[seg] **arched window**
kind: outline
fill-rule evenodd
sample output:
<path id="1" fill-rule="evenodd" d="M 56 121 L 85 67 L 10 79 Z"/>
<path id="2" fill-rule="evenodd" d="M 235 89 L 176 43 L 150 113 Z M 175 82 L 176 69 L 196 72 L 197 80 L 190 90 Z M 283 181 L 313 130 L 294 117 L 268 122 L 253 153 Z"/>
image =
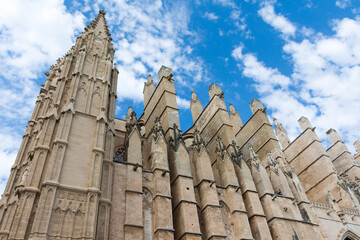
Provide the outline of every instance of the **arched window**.
<path id="1" fill-rule="evenodd" d="M 113 161 L 116 162 L 126 162 L 126 148 L 123 146 L 122 146 L 118 148 L 115 153 Z"/>
<path id="2" fill-rule="evenodd" d="M 360 238 L 360 237 L 356 235 L 356 234 L 351 231 L 348 231 L 342 236 L 341 240 L 359 240 Z"/>

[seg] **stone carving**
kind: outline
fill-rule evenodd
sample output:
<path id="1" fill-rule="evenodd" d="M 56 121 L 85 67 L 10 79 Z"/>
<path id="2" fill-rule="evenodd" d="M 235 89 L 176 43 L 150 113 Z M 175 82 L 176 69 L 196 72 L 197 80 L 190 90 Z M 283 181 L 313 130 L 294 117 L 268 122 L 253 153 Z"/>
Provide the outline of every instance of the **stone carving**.
<path id="1" fill-rule="evenodd" d="M 160 118 L 158 117 L 155 118 L 155 123 L 151 130 L 151 133 L 155 141 L 159 136 L 161 133 L 164 137 L 165 135 L 165 134 L 162 127 L 160 120 Z"/>
<path id="2" fill-rule="evenodd" d="M 360 191 L 359 178 L 357 177 L 355 177 L 355 181 L 354 181 L 351 179 L 349 177 L 346 173 L 344 173 L 339 176 L 338 177 L 339 184 L 346 192 L 349 189 L 355 193 L 355 195 L 359 200 L 360 202 Z"/>
<path id="3" fill-rule="evenodd" d="M 290 164 L 286 164 L 284 167 L 284 173 L 290 177 L 291 178 L 293 178 L 293 173 L 294 175 L 293 170 L 289 165 Z"/>
<path id="4" fill-rule="evenodd" d="M 101 92 L 100 86 L 96 86 L 95 90 L 93 91 L 93 95 L 98 95 L 100 98 L 100 90 Z"/>
<path id="5" fill-rule="evenodd" d="M 85 94 L 87 93 L 86 88 L 86 82 L 84 81 L 82 81 L 79 86 L 78 91 L 83 90 Z"/>
<path id="6" fill-rule="evenodd" d="M 251 105 L 253 115 L 243 127 L 240 116 L 231 104 L 227 115 L 220 86 L 213 85 L 209 91 L 212 101 L 204 108 L 194 92 L 191 99 L 191 110 L 194 124 L 188 131 L 193 133 L 192 154 L 187 154 L 182 135 L 178 121 L 178 110 L 174 109 L 176 97 L 172 70 L 162 66 L 157 87 L 149 77 L 147 84 L 151 84 L 149 91 L 144 91 L 146 103 L 143 117 L 139 121 L 130 107 L 125 120 L 115 119 L 117 70 L 112 60 L 114 52 L 111 42 L 106 39 L 105 21 L 102 15 L 86 29 L 68 55 L 53 66 L 40 95 L 17 159 L 12 169 L 8 184 L 0 203 L 0 239 L 13 239 L 152 239 L 156 238 L 169 239 L 178 238 L 190 232 L 192 238 L 253 239 L 272 239 L 272 235 L 284 239 L 334 239 L 342 227 L 350 226 L 359 233 L 359 205 L 355 195 L 359 195 L 359 176 L 355 167 L 349 171 L 350 180 L 346 175 L 339 176 L 339 182 L 346 192 L 336 183 L 331 158 L 344 148 L 335 147 L 327 151 L 323 149 L 314 132 L 307 131 L 281 152 L 260 101 L 254 100 Z M 329 188 L 337 200 L 329 199 L 331 204 L 323 203 L 309 204 L 309 200 L 325 201 Z M 346 158 L 339 158 L 335 163 L 343 169 L 350 169 L 340 163 Z M 139 135 L 140 125 L 142 130 L 151 135 L 143 138 Z M 56 102 L 50 104 L 51 93 L 56 91 Z M 101 54 L 100 59 L 93 57 L 95 48 Z M 127 159 L 130 147 L 133 154 L 133 159 Z M 162 118 L 150 123 L 160 113 Z M 343 223 L 338 220 L 337 215 L 346 219 Z M 211 154 L 206 155 L 207 147 L 211 147 Z M 148 189 L 142 198 L 141 190 Z M 46 116 L 48 105 L 52 111 Z M 265 152 L 267 146 L 274 153 Z M 306 224 L 312 219 L 317 224 Z M 225 136 L 223 142 L 217 135 Z M 253 148 L 262 156 L 261 160 Z M 284 127 L 277 128 L 285 133 Z M 322 236 L 325 231 L 330 237 Z M 250 214 L 257 217 L 249 219 Z M 286 191 L 279 197 L 280 191 Z M 185 220 L 191 224 L 183 224 Z M 321 208 L 313 205 L 326 206 Z"/>
<path id="7" fill-rule="evenodd" d="M 277 175 L 279 176 L 279 164 L 277 160 L 273 158 L 271 151 L 267 150 L 266 153 L 267 151 L 268 161 L 268 165 L 271 171 L 272 171 Z"/>
<path id="8" fill-rule="evenodd" d="M 240 166 L 240 168 L 242 167 L 243 155 L 242 151 L 240 149 L 234 140 L 233 140 L 231 144 L 229 145 L 233 147 L 234 151 L 235 152 L 232 152 L 231 156 L 233 160 L 236 164 Z"/>
<path id="9" fill-rule="evenodd" d="M 81 235 L 81 231 L 84 221 L 84 215 L 85 206 L 86 194 L 63 190 L 59 190 L 52 213 L 51 217 L 51 221 L 49 225 L 49 236 L 56 236 L 60 234 L 67 236 L 70 239 L 79 239 Z M 68 226 L 69 222 L 71 224 L 71 228 L 67 227 L 67 229 L 61 226 Z"/>
<path id="10" fill-rule="evenodd" d="M 126 128 L 127 134 L 130 134 L 132 131 L 134 127 L 140 132 L 140 126 L 137 119 L 136 114 L 133 110 L 130 115 L 129 120 L 126 124 Z"/>
<path id="11" fill-rule="evenodd" d="M 75 212 L 78 210 L 82 210 L 82 208 L 85 202 L 86 198 L 86 194 L 64 190 L 60 190 L 59 192 L 58 190 L 57 198 L 55 206 L 57 206 L 54 208 L 59 208 L 64 211 L 65 211 L 70 208 L 71 210 Z"/>
<path id="12" fill-rule="evenodd" d="M 181 130 L 178 128 L 177 124 L 174 123 L 173 126 L 173 138 L 172 135 L 169 139 L 169 143 L 172 148 L 176 151 L 177 151 L 179 146 L 180 146 L 180 143 L 184 144 L 185 147 L 185 144 L 181 134 Z"/>
<path id="13" fill-rule="evenodd" d="M 208 150 L 203 139 L 202 138 L 200 134 L 200 131 L 197 129 L 195 129 L 194 134 L 194 139 L 192 143 L 192 146 L 196 149 L 199 154 L 201 150 L 203 147 L 208 153 Z"/>
<path id="14" fill-rule="evenodd" d="M 217 145 L 215 149 L 215 151 L 222 160 L 224 161 L 226 153 L 227 155 L 228 153 L 226 147 L 222 141 L 221 137 L 219 136 L 217 136 L 216 141 L 217 141 Z"/>
<path id="15" fill-rule="evenodd" d="M 29 164 L 27 164 L 22 175 L 20 184 L 24 184 L 26 182 L 28 175 L 29 168 Z"/>
<path id="16" fill-rule="evenodd" d="M 63 96 L 62 99 L 64 99 L 64 104 L 66 104 L 68 100 L 67 98 L 68 98 L 70 87 L 70 81 L 67 81 L 64 88 L 63 92 Z"/>
<path id="17" fill-rule="evenodd" d="M 256 154 L 252 146 L 251 145 L 247 148 L 249 149 L 250 158 L 250 162 L 258 171 L 260 168 L 260 159 L 258 155 L 259 154 Z"/>

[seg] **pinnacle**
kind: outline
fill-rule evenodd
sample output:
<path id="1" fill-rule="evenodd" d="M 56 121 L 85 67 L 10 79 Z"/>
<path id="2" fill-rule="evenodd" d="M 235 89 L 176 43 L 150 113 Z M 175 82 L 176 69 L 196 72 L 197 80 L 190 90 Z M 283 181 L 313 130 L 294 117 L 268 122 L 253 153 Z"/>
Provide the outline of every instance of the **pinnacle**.
<path id="1" fill-rule="evenodd" d="M 194 90 L 192 91 L 191 100 L 193 102 L 195 102 L 199 100 Z"/>
<path id="2" fill-rule="evenodd" d="M 229 103 L 229 108 L 231 113 L 236 113 L 236 109 L 234 107 L 232 103 Z"/>
<path id="3" fill-rule="evenodd" d="M 107 36 L 108 38 L 109 36 L 110 41 L 112 40 L 111 35 L 108 28 L 105 17 L 106 12 L 103 10 L 99 10 L 99 12 L 96 18 L 89 24 L 84 28 L 85 32 L 87 32 L 93 29 L 94 30 L 98 28 L 101 28 L 97 30 L 103 30 Z M 102 20 L 103 22 L 103 24 L 99 24 Z"/>
<path id="4" fill-rule="evenodd" d="M 283 128 L 282 124 L 274 117 L 274 119 L 273 117 L 275 127 L 279 128 Z"/>
<path id="5" fill-rule="evenodd" d="M 153 81 L 151 74 L 148 74 L 147 84 L 152 83 L 150 82 L 154 82 Z"/>

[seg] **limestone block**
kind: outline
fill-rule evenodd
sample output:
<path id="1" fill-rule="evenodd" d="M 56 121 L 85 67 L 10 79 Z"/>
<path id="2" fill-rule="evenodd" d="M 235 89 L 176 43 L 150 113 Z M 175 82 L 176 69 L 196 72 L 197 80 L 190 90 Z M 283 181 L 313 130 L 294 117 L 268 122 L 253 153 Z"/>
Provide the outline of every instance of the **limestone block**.
<path id="1" fill-rule="evenodd" d="M 184 234 L 186 234 L 184 239 L 196 239 L 200 240 L 201 239 L 200 228 L 198 220 L 196 205 L 192 203 L 186 202 L 182 202 L 173 210 L 174 222 L 174 228 L 176 229 L 175 234 L 175 239 L 179 239 Z"/>
<path id="2" fill-rule="evenodd" d="M 222 96 L 223 92 L 221 91 L 221 87 L 219 85 L 212 83 L 208 89 L 208 91 L 210 99 L 212 99 L 215 95 Z"/>
<path id="3" fill-rule="evenodd" d="M 173 207 L 175 207 L 182 203 L 180 202 L 183 200 L 194 202 L 195 202 L 195 198 L 193 184 L 192 179 L 186 178 L 179 176 L 172 184 L 172 191 L 173 203 Z"/>
<path id="4" fill-rule="evenodd" d="M 343 142 L 342 141 L 342 140 L 340 136 L 337 132 L 337 131 L 331 128 L 332 129 L 329 129 L 326 133 L 328 137 L 332 144 L 334 144 L 339 141 Z"/>
<path id="5" fill-rule="evenodd" d="M 264 108 L 260 100 L 254 98 L 249 104 L 251 110 L 254 115 L 258 110 L 260 110 L 264 109 Z"/>
<path id="6" fill-rule="evenodd" d="M 195 91 L 192 91 L 192 94 L 190 102 L 190 107 L 192 115 L 193 122 L 196 122 L 197 118 L 199 117 L 203 110 L 203 107 L 199 99 L 196 95 Z"/>
<path id="7" fill-rule="evenodd" d="M 299 120 L 298 118 L 298 122 L 302 130 L 303 131 L 304 131 L 308 128 L 312 128 L 312 126 L 310 122 L 306 117 L 302 116 Z"/>
<path id="8" fill-rule="evenodd" d="M 161 81 L 163 77 L 168 77 L 172 76 L 173 73 L 171 68 L 163 66 L 162 65 L 158 73 L 158 79 L 159 83 Z"/>
<path id="9" fill-rule="evenodd" d="M 358 140 L 353 143 L 353 144 L 357 152 L 360 153 L 360 141 Z"/>

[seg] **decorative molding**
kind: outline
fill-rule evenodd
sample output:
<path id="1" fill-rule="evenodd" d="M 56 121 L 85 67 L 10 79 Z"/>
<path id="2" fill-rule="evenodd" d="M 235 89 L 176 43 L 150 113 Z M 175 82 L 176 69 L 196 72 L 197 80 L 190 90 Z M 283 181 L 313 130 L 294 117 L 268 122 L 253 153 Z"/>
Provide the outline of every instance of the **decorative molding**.
<path id="1" fill-rule="evenodd" d="M 239 147 L 234 140 L 233 140 L 231 144 L 229 145 L 233 147 L 234 151 L 234 152 L 231 153 L 231 157 L 234 162 L 241 168 L 242 168 L 243 154 Z"/>
<path id="2" fill-rule="evenodd" d="M 183 139 L 181 133 L 181 131 L 177 125 L 177 124 L 174 123 L 173 126 L 173 138 L 172 135 L 169 139 L 169 143 L 171 147 L 172 147 L 174 151 L 177 151 L 181 142 L 184 146 L 186 150 L 186 147 Z"/>

